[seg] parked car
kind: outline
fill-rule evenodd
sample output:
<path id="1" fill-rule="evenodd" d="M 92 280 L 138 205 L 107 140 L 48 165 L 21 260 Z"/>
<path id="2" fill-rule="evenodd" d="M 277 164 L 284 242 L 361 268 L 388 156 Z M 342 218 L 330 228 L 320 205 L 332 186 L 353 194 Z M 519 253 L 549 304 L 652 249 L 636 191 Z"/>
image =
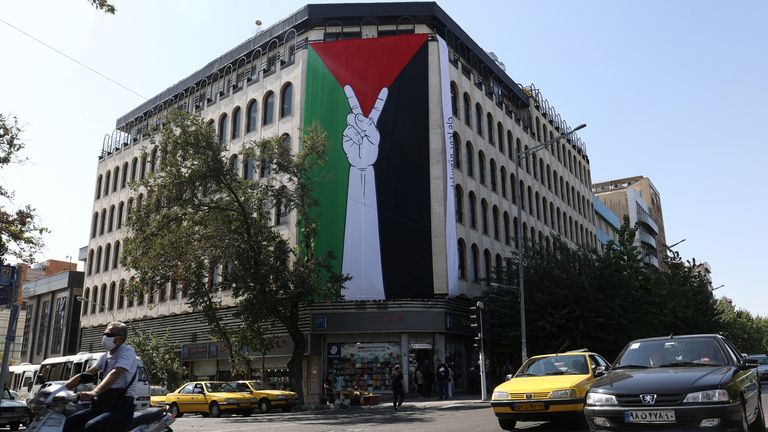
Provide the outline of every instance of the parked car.
<path id="1" fill-rule="evenodd" d="M 610 371 L 594 383 L 587 395 L 584 412 L 591 430 L 609 431 L 672 430 L 712 430 L 765 431 L 756 360 L 743 358 L 733 344 L 720 335 L 686 335 L 634 340 L 622 350 Z"/>
<path id="2" fill-rule="evenodd" d="M 276 390 L 269 386 L 258 381 L 250 381 L 234 381 L 227 383 L 223 389 L 227 391 L 236 392 L 246 392 L 257 398 L 258 410 L 262 413 L 266 413 L 270 412 L 272 408 L 279 408 L 288 413 L 298 402 L 298 397 L 295 392 L 280 390 Z"/>
<path id="3" fill-rule="evenodd" d="M 24 402 L 15 399 L 8 389 L 5 389 L 0 400 L 0 426 L 9 426 L 11 431 L 15 431 L 19 429 L 20 425 L 28 421 L 28 415 L 27 408 Z"/>
<path id="4" fill-rule="evenodd" d="M 527 360 L 512 378 L 496 387 L 492 395 L 491 406 L 501 428 L 505 430 L 513 430 L 517 421 L 540 421 L 563 420 L 583 422 L 584 398 L 591 385 L 611 367 L 600 355 L 589 352 L 568 352 L 535 356 Z"/>
<path id="5" fill-rule="evenodd" d="M 166 405 L 166 396 L 169 392 L 167 388 L 160 386 L 151 386 L 150 393 L 150 407 L 160 407 Z"/>
<path id="6" fill-rule="evenodd" d="M 225 383 L 212 381 L 188 382 L 178 388 L 175 392 L 167 394 L 165 402 L 170 413 L 177 417 L 181 417 L 187 413 L 199 413 L 205 416 L 220 417 L 223 412 L 231 412 L 247 416 L 252 414 L 252 407 L 256 406 L 257 399 L 250 394 L 239 392 L 229 392 L 222 389 Z"/>
<path id="7" fill-rule="evenodd" d="M 758 366 L 757 366 L 759 378 L 761 382 L 768 381 L 768 355 L 764 354 L 753 354 L 748 357 L 758 361 Z"/>

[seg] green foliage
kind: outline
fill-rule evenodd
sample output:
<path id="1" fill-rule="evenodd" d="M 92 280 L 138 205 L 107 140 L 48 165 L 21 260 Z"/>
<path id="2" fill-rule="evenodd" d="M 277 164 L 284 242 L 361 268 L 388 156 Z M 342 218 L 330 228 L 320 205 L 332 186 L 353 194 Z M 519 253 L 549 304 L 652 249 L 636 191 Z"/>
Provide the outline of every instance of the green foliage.
<path id="1" fill-rule="evenodd" d="M 217 313 L 224 305 L 234 305 L 245 329 L 258 330 L 263 322 L 273 321 L 283 326 L 293 340 L 294 352 L 289 364 L 292 386 L 301 394 L 301 365 L 306 341 L 299 324 L 299 311 L 302 304 L 315 299 L 338 299 L 346 278 L 333 273 L 330 263 L 331 256 L 316 256 L 311 245 L 318 228 L 307 212 L 316 204 L 311 198 L 310 172 L 324 161 L 326 141 L 324 133 L 316 126 L 305 130 L 298 154 L 293 155 L 278 137 L 246 143 L 239 155 L 240 160 L 271 161 L 271 175 L 256 181 L 244 179 L 238 175 L 240 164 L 231 167 L 227 146 L 219 143 L 212 128 L 197 116 L 178 111 L 169 114 L 160 132 L 159 147 L 159 169 L 131 187 L 144 198 L 129 207 L 129 236 L 124 243 L 123 263 L 137 274 L 130 287 L 137 292 L 152 291 L 170 284 L 180 286 L 188 294 L 187 303 L 206 317 L 213 338 L 227 344 L 234 376 L 243 376 L 250 365 L 238 340 L 249 340 L 239 336 L 241 330 L 223 327 Z M 276 208 L 285 208 L 299 220 L 296 246 L 291 243 L 291 224 L 285 237 L 273 225 Z"/>
<path id="2" fill-rule="evenodd" d="M 176 353 L 179 349 L 178 345 L 174 344 L 170 342 L 168 333 L 164 336 L 159 336 L 153 332 L 140 328 L 131 333 L 127 343 L 134 348 L 137 354 L 141 359 L 150 376 L 150 381 L 152 385 L 160 385 L 170 389 L 176 386 L 187 378 L 188 372 L 180 360 Z"/>
<path id="3" fill-rule="evenodd" d="M 116 10 L 115 6 L 111 4 L 106 0 L 89 0 L 90 3 L 99 10 L 109 14 L 115 14 Z"/>
<path id="4" fill-rule="evenodd" d="M 768 319 L 761 316 L 755 316 L 743 309 L 737 309 L 730 300 L 722 298 L 717 301 L 716 309 L 721 327 L 721 333 L 732 341 L 742 352 L 751 354 L 764 353 L 768 353 Z"/>
<path id="5" fill-rule="evenodd" d="M 34 262 L 34 255 L 42 249 L 44 245 L 42 237 L 49 230 L 39 225 L 34 209 L 28 205 L 14 209 L 9 209 L 4 205 L 9 204 L 14 208 L 15 193 L 0 185 L 0 238 L 0 259 L 7 256 L 13 256 L 21 261 Z M 8 118 L 0 113 L 0 169 L 15 163 L 24 163 L 25 159 L 19 158 L 19 153 L 24 149 L 24 144 L 20 137 L 21 131 L 16 118 Z"/>
<path id="6" fill-rule="evenodd" d="M 529 246 L 524 259 L 526 314 L 528 354 L 533 355 L 587 347 L 611 359 L 632 339 L 674 334 L 714 332 L 718 329 L 713 297 L 704 278 L 695 271 L 695 263 L 684 263 L 676 253 L 665 259 L 665 272 L 644 263 L 643 253 L 633 244 L 636 231 L 626 218 L 618 233 L 618 240 L 609 242 L 603 253 L 593 249 L 571 247 L 560 238 L 553 238 L 551 246 L 539 242 Z M 488 310 L 490 356 L 495 364 L 503 364 L 507 359 L 516 360 L 520 359 L 520 333 L 519 297 L 517 287 L 517 255 L 509 259 L 498 280 L 509 287 L 491 287 L 485 292 L 484 301 Z"/>

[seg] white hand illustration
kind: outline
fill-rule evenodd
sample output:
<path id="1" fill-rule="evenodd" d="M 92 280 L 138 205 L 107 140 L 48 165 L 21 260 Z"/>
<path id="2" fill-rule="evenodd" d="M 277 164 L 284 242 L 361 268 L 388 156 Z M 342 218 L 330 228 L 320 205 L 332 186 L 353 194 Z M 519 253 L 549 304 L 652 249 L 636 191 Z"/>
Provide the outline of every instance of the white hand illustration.
<path id="1" fill-rule="evenodd" d="M 354 91 L 348 84 L 344 88 L 351 110 L 347 117 L 347 126 L 343 133 L 343 149 L 350 165 L 346 214 L 342 272 L 353 277 L 346 285 L 345 297 L 350 300 L 385 299 L 382 273 L 375 177 L 373 165 L 377 161 L 380 137 L 377 123 L 388 94 L 388 88 L 382 88 L 372 109 L 368 116 L 364 115 Z"/>
<path id="2" fill-rule="evenodd" d="M 345 85 L 344 90 L 349 102 L 351 110 L 347 117 L 347 126 L 343 133 L 343 147 L 350 165 L 357 168 L 364 168 L 372 166 L 377 159 L 380 136 L 377 126 L 377 122 L 386 100 L 389 91 L 386 87 L 382 88 L 374 105 L 368 116 L 364 115 L 354 91 L 349 85 Z"/>

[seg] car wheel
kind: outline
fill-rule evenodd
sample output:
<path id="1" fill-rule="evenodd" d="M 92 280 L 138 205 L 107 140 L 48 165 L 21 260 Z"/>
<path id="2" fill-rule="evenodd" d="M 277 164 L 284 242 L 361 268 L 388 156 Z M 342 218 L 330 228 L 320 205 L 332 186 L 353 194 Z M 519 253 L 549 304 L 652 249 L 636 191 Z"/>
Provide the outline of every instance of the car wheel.
<path id="1" fill-rule="evenodd" d="M 180 409 L 176 403 L 172 403 L 169 409 L 169 413 L 175 418 L 179 418 L 183 417 L 183 413 L 180 410 Z"/>
<path id="2" fill-rule="evenodd" d="M 507 431 L 511 431 L 515 429 L 516 421 L 516 419 L 503 418 L 499 418 L 498 421 L 500 428 Z"/>
<path id="3" fill-rule="evenodd" d="M 221 417 L 222 411 L 217 402 L 213 401 L 209 406 L 209 413 L 211 417 L 217 418 Z"/>
<path id="4" fill-rule="evenodd" d="M 760 393 L 758 393 L 758 404 L 757 415 L 755 419 L 750 426 L 750 430 L 754 432 L 765 432 L 765 424 L 764 411 L 762 405 L 762 397 Z"/>
<path id="5" fill-rule="evenodd" d="M 20 422 L 12 422 L 8 424 L 11 431 L 18 431 L 20 427 Z"/>
<path id="6" fill-rule="evenodd" d="M 271 404 L 269 400 L 267 399 L 261 399 L 258 404 L 258 408 L 261 413 L 269 413 L 271 410 Z"/>

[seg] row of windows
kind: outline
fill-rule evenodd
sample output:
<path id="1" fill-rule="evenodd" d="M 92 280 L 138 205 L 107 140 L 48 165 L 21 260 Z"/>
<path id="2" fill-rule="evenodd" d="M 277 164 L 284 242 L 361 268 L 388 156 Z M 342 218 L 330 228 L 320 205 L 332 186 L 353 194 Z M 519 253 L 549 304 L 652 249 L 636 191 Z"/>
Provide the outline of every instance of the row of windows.
<path id="1" fill-rule="evenodd" d="M 100 174 L 97 178 L 95 196 L 96 199 L 107 196 L 111 192 L 116 192 L 127 187 L 129 181 L 131 182 L 144 179 L 148 172 L 153 173 L 157 171 L 159 161 L 158 156 L 159 149 L 156 145 L 149 154 L 146 153 L 142 154 L 141 159 L 134 157 L 129 165 L 127 161 L 121 167 L 117 166 L 103 174 Z"/>
<path id="2" fill-rule="evenodd" d="M 503 124 L 494 120 L 493 116 L 489 111 L 486 115 L 487 138 L 483 130 L 483 109 L 480 103 L 475 103 L 474 110 L 474 124 L 476 133 L 481 137 L 486 137 L 487 142 L 495 148 L 498 142 L 498 151 L 504 155 L 504 139 L 505 133 Z M 591 186 L 589 168 L 579 160 L 564 143 L 554 144 L 546 147 L 568 171 L 587 187 Z M 471 128 L 473 127 L 471 98 L 466 91 L 463 95 L 463 115 L 459 117 L 458 100 L 458 87 L 455 82 L 451 82 L 451 99 L 453 116 L 460 120 L 463 116 L 465 125 Z M 543 124 L 543 135 L 540 131 L 540 123 L 537 117 L 537 128 L 536 139 L 542 143 L 542 136 L 546 139 L 553 139 L 556 135 Z M 518 140 L 517 153 L 512 154 L 512 131 L 506 130 L 508 153 L 507 154 L 511 161 L 516 154 L 520 154 L 519 137 Z M 535 171 L 535 154 L 533 158 Z M 494 122 L 495 124 L 496 134 L 494 134 Z M 529 163 L 526 158 L 526 165 Z"/>
<path id="3" fill-rule="evenodd" d="M 187 288 L 175 283 L 157 290 L 147 293 L 134 294 L 133 296 L 126 296 L 127 283 L 123 278 L 118 285 L 114 280 L 107 289 L 107 284 L 85 288 L 83 297 L 92 301 L 82 307 L 82 315 L 84 316 L 107 310 L 122 309 L 125 307 L 142 306 L 144 303 L 151 304 L 188 297 Z"/>
<path id="4" fill-rule="evenodd" d="M 107 243 L 104 247 L 99 246 L 94 250 L 93 248 L 89 250 L 86 267 L 86 273 L 88 276 L 99 273 L 101 271 L 105 272 L 110 270 L 118 268 L 121 249 L 121 244 L 119 240 L 114 243 L 114 251 L 111 243 Z"/>
<path id="5" fill-rule="evenodd" d="M 230 139 L 235 139 L 241 137 L 242 121 L 242 109 L 238 106 L 233 109 L 230 120 L 228 113 L 221 114 L 218 121 L 218 138 L 220 143 L 225 143 Z M 280 91 L 279 118 L 283 118 L 292 115 L 293 111 L 293 85 L 289 82 L 284 84 Z M 261 122 L 262 126 L 270 125 L 274 120 L 275 94 L 273 91 L 267 91 L 262 100 L 262 107 Z M 259 121 L 258 108 L 258 100 L 252 99 L 246 104 L 245 131 L 246 134 L 255 131 Z"/>
<path id="6" fill-rule="evenodd" d="M 539 180 L 542 185 L 579 214 L 588 220 L 594 221 L 594 208 L 591 201 L 555 171 L 550 168 L 549 164 L 545 165 L 543 159 L 539 158 L 537 163 L 533 161 L 534 171 L 533 178 Z M 465 155 L 464 166 L 466 174 L 472 178 L 476 178 L 480 184 L 487 187 L 486 170 L 486 156 L 482 150 L 477 152 L 477 173 L 475 173 L 475 151 L 471 142 L 467 141 L 465 145 Z M 488 175 L 491 189 L 494 193 L 500 193 L 503 198 L 507 199 L 507 170 L 503 165 L 499 168 L 494 158 L 491 158 L 489 164 L 490 171 Z M 462 170 L 462 161 L 460 147 L 461 138 L 458 133 L 454 132 L 454 154 L 453 159 L 455 168 Z M 537 207 L 533 207 L 533 198 L 532 189 L 528 185 L 528 212 L 540 218 L 540 212 L 533 213 L 532 209 L 539 207 L 539 192 L 535 192 Z M 511 199 L 513 203 L 517 204 L 515 174 L 509 174 L 509 184 Z M 526 190 L 525 183 L 520 179 L 523 198 L 522 205 L 526 208 L 525 194 Z M 526 158 L 526 169 L 530 168 Z"/>
<path id="7" fill-rule="evenodd" d="M 559 235 L 577 244 L 594 246 L 592 233 L 583 225 L 551 202 L 547 202 L 546 198 L 540 200 L 537 192 L 535 212 L 531 213 L 531 206 L 528 211 L 541 222 Z M 477 198 L 474 192 L 470 191 L 467 196 L 467 207 L 468 221 L 470 228 L 481 231 L 485 236 L 492 236 L 489 228 L 492 228 L 492 235 L 495 240 L 500 241 L 500 222 L 503 221 L 503 242 L 509 246 L 511 237 L 510 230 L 510 214 L 505 210 L 502 215 L 498 206 L 493 204 L 490 212 L 493 221 L 489 226 L 489 203 L 484 197 L 480 201 L 480 214 L 478 219 L 478 205 Z M 465 224 L 464 208 L 464 192 L 462 186 L 457 184 L 455 190 L 456 221 L 461 224 Z M 514 233 L 518 229 L 516 216 L 513 220 Z M 533 205 L 529 188 L 529 206 Z M 527 236 L 525 228 L 522 235 Z"/>

